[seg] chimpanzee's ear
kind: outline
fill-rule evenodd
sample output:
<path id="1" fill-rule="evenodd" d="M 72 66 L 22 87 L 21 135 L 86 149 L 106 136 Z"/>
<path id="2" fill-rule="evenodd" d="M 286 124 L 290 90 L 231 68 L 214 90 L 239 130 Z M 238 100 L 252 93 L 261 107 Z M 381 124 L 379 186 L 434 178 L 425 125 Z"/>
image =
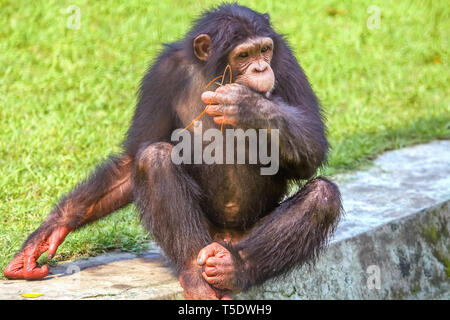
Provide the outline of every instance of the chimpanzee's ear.
<path id="1" fill-rule="evenodd" d="M 268 13 L 264 13 L 263 15 L 266 20 L 270 22 L 270 15 Z"/>
<path id="2" fill-rule="evenodd" d="M 209 35 L 205 34 L 201 34 L 194 39 L 193 43 L 194 53 L 198 59 L 199 59 L 203 61 L 207 61 L 210 50 L 211 39 L 210 39 Z"/>

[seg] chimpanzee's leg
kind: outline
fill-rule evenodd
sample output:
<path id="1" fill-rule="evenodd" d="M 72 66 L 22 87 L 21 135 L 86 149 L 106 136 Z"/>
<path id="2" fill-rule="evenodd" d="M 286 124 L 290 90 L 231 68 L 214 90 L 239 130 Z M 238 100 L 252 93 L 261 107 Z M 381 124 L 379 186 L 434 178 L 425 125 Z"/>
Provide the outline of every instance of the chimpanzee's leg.
<path id="1" fill-rule="evenodd" d="M 125 154 L 118 156 L 111 156 L 109 160 L 103 163 L 84 181 L 62 198 L 39 228 L 32 233 L 25 242 L 20 250 L 4 270 L 4 275 L 11 279 L 35 279 L 45 277 L 48 273 L 48 265 L 38 267 L 36 261 L 47 250 L 49 259 L 55 254 L 58 247 L 64 240 L 68 233 L 89 223 L 99 219 L 131 202 L 132 196 L 131 175 L 133 164 L 133 158 Z"/>
<path id="2" fill-rule="evenodd" d="M 270 214 L 259 221 L 242 240 L 236 244 L 214 243 L 202 249 L 199 255 L 199 259 L 203 265 L 203 276 L 207 282 L 217 288 L 238 291 L 262 282 L 271 277 L 279 275 L 298 265 L 315 258 L 324 247 L 329 237 L 333 232 L 341 215 L 342 208 L 339 190 L 333 183 L 323 178 L 317 178 L 306 184 L 296 195 L 285 201 Z"/>
<path id="3" fill-rule="evenodd" d="M 164 252 L 175 265 L 187 298 L 202 299 L 215 299 L 223 297 L 222 293 L 213 289 L 201 276 L 201 269 L 196 262 L 197 253 L 212 241 L 208 230 L 208 226 L 205 216 L 200 207 L 201 190 L 197 184 L 184 170 L 181 165 L 174 165 L 171 159 L 172 144 L 160 142 L 141 148 L 137 155 L 134 176 L 134 200 L 144 223 L 151 231 Z"/>

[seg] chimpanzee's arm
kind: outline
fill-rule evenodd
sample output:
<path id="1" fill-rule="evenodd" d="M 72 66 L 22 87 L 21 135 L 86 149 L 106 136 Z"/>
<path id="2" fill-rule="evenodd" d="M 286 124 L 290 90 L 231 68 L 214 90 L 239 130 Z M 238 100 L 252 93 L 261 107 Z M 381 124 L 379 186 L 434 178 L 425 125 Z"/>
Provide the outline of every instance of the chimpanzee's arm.
<path id="1" fill-rule="evenodd" d="M 134 159 L 128 155 L 120 155 L 118 156 L 112 156 L 106 161 L 99 165 L 89 177 L 71 191 L 67 196 L 63 197 L 47 219 L 52 221 L 56 224 L 66 226 L 73 230 L 101 218 L 105 215 L 118 209 L 126 205 L 132 201 L 131 174 Z"/>
<path id="2" fill-rule="evenodd" d="M 280 168 L 285 170 L 299 178 L 310 178 L 325 160 L 328 149 L 328 143 L 325 137 L 325 128 L 320 116 L 309 109 L 288 105 L 280 97 L 274 97 L 271 99 L 267 99 L 261 95 L 257 94 L 248 101 L 248 105 L 244 106 L 243 118 L 242 121 L 251 125 L 255 128 L 267 128 L 279 130 L 280 161 Z"/>
<path id="3" fill-rule="evenodd" d="M 48 265 L 36 269 L 36 261 L 42 253 L 48 250 L 48 258 L 52 258 L 58 247 L 64 240 L 68 233 L 88 223 L 96 220 L 126 205 L 132 201 L 131 173 L 134 159 L 126 155 L 112 157 L 97 168 L 89 178 L 72 190 L 69 194 L 62 198 L 39 228 L 30 235 L 23 245 L 21 251 L 17 254 L 4 271 L 5 276 L 9 278 L 20 278 L 29 279 L 42 278 L 48 274 Z"/>
<path id="4" fill-rule="evenodd" d="M 213 116 L 219 116 L 219 120 L 229 124 L 244 128 L 267 129 L 279 129 L 280 166 L 290 177 L 306 179 L 310 178 L 325 160 L 328 147 L 328 143 L 325 136 L 325 128 L 318 110 L 315 106 L 290 106 L 280 98 L 276 96 L 268 98 L 242 85 L 232 84 L 211 92 L 204 93 L 202 97 L 205 101 L 215 100 L 216 105 L 211 105 L 207 112 Z"/>

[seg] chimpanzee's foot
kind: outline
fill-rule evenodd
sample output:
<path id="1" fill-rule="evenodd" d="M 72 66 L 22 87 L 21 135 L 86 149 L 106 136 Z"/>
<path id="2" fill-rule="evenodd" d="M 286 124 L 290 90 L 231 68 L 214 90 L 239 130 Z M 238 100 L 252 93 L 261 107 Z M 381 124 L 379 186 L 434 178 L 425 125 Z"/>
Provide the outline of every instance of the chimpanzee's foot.
<path id="1" fill-rule="evenodd" d="M 243 289 L 237 286 L 238 280 L 236 277 L 237 271 L 232 255 L 227 249 L 215 241 L 201 250 L 198 256 L 197 263 L 203 267 L 202 274 L 203 278 L 212 286 L 221 290 L 228 290 L 234 293 L 237 293 Z"/>
<path id="2" fill-rule="evenodd" d="M 184 295 L 187 300 L 227 300 L 231 299 L 228 293 L 224 291 L 215 289 L 204 280 L 200 274 L 200 269 L 197 265 L 197 267 L 182 271 L 180 274 L 179 279 L 180 283 L 184 290 Z"/>
<path id="3" fill-rule="evenodd" d="M 36 262 L 44 251 L 48 251 L 48 259 L 52 259 L 55 254 L 58 247 L 60 245 L 71 230 L 70 228 L 63 226 L 59 227 L 55 227 L 52 231 L 38 234 L 36 238 L 26 245 L 13 259 L 4 270 L 4 275 L 9 279 L 38 279 L 47 276 L 49 269 L 48 265 L 38 267 Z"/>

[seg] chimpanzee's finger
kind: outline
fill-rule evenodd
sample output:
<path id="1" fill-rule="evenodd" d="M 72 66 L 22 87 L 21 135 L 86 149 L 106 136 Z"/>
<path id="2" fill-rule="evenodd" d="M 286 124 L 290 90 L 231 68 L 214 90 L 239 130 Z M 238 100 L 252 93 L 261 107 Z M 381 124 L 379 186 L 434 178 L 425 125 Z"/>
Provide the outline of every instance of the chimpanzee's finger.
<path id="1" fill-rule="evenodd" d="M 64 239 L 63 237 L 62 241 L 59 234 L 52 234 L 49 241 L 49 245 L 47 253 L 48 259 L 52 259 L 56 253 L 57 249 Z"/>
<path id="2" fill-rule="evenodd" d="M 211 267 L 216 267 L 219 263 L 218 258 L 217 260 L 216 255 L 215 255 L 211 257 L 208 257 L 206 261 L 205 260 L 205 265 Z"/>
<path id="3" fill-rule="evenodd" d="M 223 105 L 220 104 L 216 105 L 211 105 L 207 108 L 206 113 L 211 116 L 216 117 L 214 116 L 230 115 L 228 116 L 236 115 L 238 112 L 238 106 L 234 105 Z"/>
<path id="4" fill-rule="evenodd" d="M 38 279 L 43 278 L 48 275 L 49 269 L 48 265 L 44 265 L 44 266 L 32 269 L 33 270 L 24 270 L 23 275 L 25 276 L 22 278 L 27 279 Z"/>
<path id="5" fill-rule="evenodd" d="M 4 270 L 3 272 L 5 277 L 9 279 L 19 279 L 23 278 L 23 274 L 24 260 L 23 253 L 19 253 L 7 266 Z"/>
<path id="6" fill-rule="evenodd" d="M 219 116 L 223 115 L 223 110 L 222 112 L 223 106 L 221 105 L 211 105 L 206 109 L 206 113 L 211 116 L 216 117 L 214 116 Z"/>
<path id="7" fill-rule="evenodd" d="M 49 248 L 47 252 L 47 258 L 50 260 L 54 257 L 58 248 L 59 244 L 55 241 L 54 241 L 50 243 Z"/>
<path id="8" fill-rule="evenodd" d="M 213 120 L 216 124 L 221 125 L 228 125 L 237 126 L 238 121 L 236 119 L 234 116 L 216 116 L 218 117 L 214 117 Z"/>
<path id="9" fill-rule="evenodd" d="M 237 83 L 231 83 L 233 84 L 228 84 L 221 86 L 218 88 L 217 88 L 215 92 L 220 93 L 224 93 L 237 95 L 242 93 L 245 90 L 247 90 L 247 87 Z"/>
<path id="10" fill-rule="evenodd" d="M 218 271 L 217 272 L 217 268 L 213 267 L 209 267 L 207 265 L 204 269 L 204 271 L 206 275 L 212 277 L 210 276 L 214 276 L 217 275 Z"/>
<path id="11" fill-rule="evenodd" d="M 225 93 L 229 92 L 230 88 L 231 90 L 231 86 L 230 84 L 226 84 L 226 85 L 221 86 L 214 91 L 217 93 Z"/>
<path id="12" fill-rule="evenodd" d="M 230 115 L 228 116 L 236 115 L 238 113 L 239 107 L 236 105 L 225 105 L 227 106 L 223 106 L 222 111 L 225 115 Z"/>
<path id="13" fill-rule="evenodd" d="M 4 270 L 4 276 L 9 279 L 24 279 L 24 271 L 22 267 L 21 269 L 13 270 Z"/>
<path id="14" fill-rule="evenodd" d="M 224 116 L 217 116 L 213 118 L 213 121 L 217 124 L 226 124 L 225 121 L 225 120 Z"/>
<path id="15" fill-rule="evenodd" d="M 208 104 L 222 104 L 226 105 L 235 104 L 237 103 L 237 99 L 236 96 L 222 93 L 207 91 L 203 93 L 201 97 L 202 101 Z"/>
<path id="16" fill-rule="evenodd" d="M 197 262 L 199 265 L 203 265 L 209 257 L 212 257 L 218 254 L 222 255 L 224 248 L 223 246 L 216 242 L 213 242 L 200 250 L 200 251 L 197 258 Z"/>
<path id="17" fill-rule="evenodd" d="M 4 272 L 5 277 L 12 279 L 36 279 L 45 277 L 48 273 L 48 266 L 44 266 L 40 268 L 36 268 L 36 260 L 40 255 L 39 251 L 33 248 L 29 248 L 24 251 L 20 252 L 8 265 L 5 269 Z"/>
<path id="18" fill-rule="evenodd" d="M 49 245 L 47 254 L 48 258 L 48 259 L 52 259 L 56 253 L 57 250 L 59 246 L 64 241 L 66 237 L 69 233 L 71 229 L 67 227 L 63 226 L 64 227 L 59 227 L 54 230 L 51 235 L 49 241 Z"/>
<path id="19" fill-rule="evenodd" d="M 207 258 L 215 255 L 215 250 L 213 245 L 211 244 L 200 250 L 200 251 L 197 258 L 197 262 L 199 265 L 203 265 L 206 262 Z"/>
<path id="20" fill-rule="evenodd" d="M 210 91 L 206 91 L 202 93 L 201 98 L 204 103 L 211 104 L 217 104 L 217 102 L 215 102 L 214 97 L 217 94 L 214 92 Z"/>

